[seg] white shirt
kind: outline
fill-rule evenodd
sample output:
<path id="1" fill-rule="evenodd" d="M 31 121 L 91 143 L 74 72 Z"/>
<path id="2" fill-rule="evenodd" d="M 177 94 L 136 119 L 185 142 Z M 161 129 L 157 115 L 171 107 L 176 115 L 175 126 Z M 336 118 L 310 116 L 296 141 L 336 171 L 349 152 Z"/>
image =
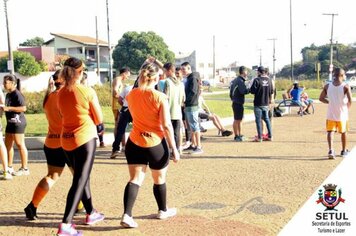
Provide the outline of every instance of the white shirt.
<path id="1" fill-rule="evenodd" d="M 328 120 L 337 121 L 347 121 L 348 119 L 348 109 L 347 107 L 348 99 L 344 91 L 344 88 L 346 84 L 344 82 L 338 86 L 336 86 L 331 83 L 329 83 L 327 91 L 327 94 L 329 102 L 328 107 L 327 114 L 327 118 Z"/>

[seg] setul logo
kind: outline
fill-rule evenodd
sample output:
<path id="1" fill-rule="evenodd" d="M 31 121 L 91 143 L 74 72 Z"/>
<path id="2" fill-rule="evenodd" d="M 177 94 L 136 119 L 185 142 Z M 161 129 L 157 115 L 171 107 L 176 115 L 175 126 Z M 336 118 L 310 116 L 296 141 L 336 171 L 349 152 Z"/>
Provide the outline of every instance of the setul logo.
<path id="1" fill-rule="evenodd" d="M 321 188 L 319 191 L 319 199 L 315 202 L 317 202 L 317 204 L 321 203 L 326 207 L 325 211 L 332 210 L 338 211 L 335 209 L 334 208 L 341 202 L 345 203 L 345 198 L 344 200 L 341 196 L 342 192 L 340 188 L 338 191 L 336 189 L 337 185 L 332 184 L 328 184 L 323 186 L 325 190 L 324 192 Z"/>

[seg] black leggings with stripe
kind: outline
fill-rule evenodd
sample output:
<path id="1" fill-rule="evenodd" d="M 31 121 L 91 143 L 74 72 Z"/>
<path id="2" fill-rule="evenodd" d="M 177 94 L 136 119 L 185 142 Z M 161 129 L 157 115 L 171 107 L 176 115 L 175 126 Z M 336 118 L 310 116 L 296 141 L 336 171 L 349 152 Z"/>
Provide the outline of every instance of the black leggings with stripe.
<path id="1" fill-rule="evenodd" d="M 67 198 L 65 211 L 62 223 L 71 223 L 72 220 L 77 208 L 79 202 L 81 199 L 86 210 L 87 214 L 91 214 L 93 210 L 90 187 L 90 175 L 94 161 L 95 154 L 96 148 L 96 140 L 95 138 L 77 148 L 71 151 L 65 151 L 72 166 L 74 170 L 72 185 L 68 193 Z"/>

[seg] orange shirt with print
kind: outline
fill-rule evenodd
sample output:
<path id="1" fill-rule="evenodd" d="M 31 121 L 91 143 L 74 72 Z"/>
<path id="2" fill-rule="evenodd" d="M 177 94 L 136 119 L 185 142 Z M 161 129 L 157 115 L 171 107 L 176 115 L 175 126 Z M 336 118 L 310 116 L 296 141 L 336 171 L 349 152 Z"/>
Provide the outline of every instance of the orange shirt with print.
<path id="1" fill-rule="evenodd" d="M 44 110 L 48 123 L 48 132 L 45 141 L 45 146 L 51 148 L 59 148 L 61 147 L 60 136 L 62 128 L 62 119 L 57 105 L 58 95 L 58 91 L 54 91 L 48 95 L 47 100 L 44 106 Z"/>
<path id="2" fill-rule="evenodd" d="M 131 114 L 133 121 L 133 128 L 130 134 L 130 140 L 137 145 L 144 148 L 148 147 L 152 147 L 160 144 L 165 134 L 162 127 L 162 122 L 159 113 L 163 103 L 164 99 L 168 99 L 166 95 L 158 91 L 154 90 L 142 90 L 138 88 L 134 88 L 126 97 L 128 104 L 129 110 Z"/>
<path id="3" fill-rule="evenodd" d="M 64 150 L 70 151 L 75 149 L 86 143 L 92 139 L 97 137 L 96 125 L 100 123 L 98 114 L 96 114 L 93 104 L 94 99 L 98 100 L 96 94 L 92 88 L 78 84 L 69 89 L 66 87 L 62 88 L 59 92 L 58 99 L 58 105 L 60 112 L 62 116 L 62 124 L 61 143 Z"/>

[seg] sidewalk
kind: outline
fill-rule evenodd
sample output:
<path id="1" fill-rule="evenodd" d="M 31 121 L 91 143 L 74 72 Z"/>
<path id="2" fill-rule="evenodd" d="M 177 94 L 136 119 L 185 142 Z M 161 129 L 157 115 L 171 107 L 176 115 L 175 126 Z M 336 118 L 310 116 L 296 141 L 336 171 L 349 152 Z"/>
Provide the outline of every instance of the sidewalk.
<path id="1" fill-rule="evenodd" d="M 218 137 L 215 128 L 203 134 L 206 139 L 202 142 L 204 153 L 198 157 L 184 154 L 178 164 L 170 163 L 167 180 L 167 196 L 168 206 L 178 208 L 178 216 L 162 222 L 153 218 L 157 208 L 152 192 L 152 184 L 151 175 L 148 170 L 145 182 L 141 188 L 133 210 L 134 217 L 139 225 L 138 229 L 124 230 L 119 224 L 123 208 L 122 202 L 124 189 L 128 179 L 127 164 L 122 153 L 118 159 L 110 159 L 111 148 L 97 149 L 96 158 L 91 176 L 91 187 L 94 207 L 106 215 L 105 220 L 97 225 L 90 227 L 83 225 L 84 216 L 76 216 L 74 222 L 87 235 L 214 235 L 277 235 L 309 197 L 313 194 L 329 174 L 338 166 L 342 159 L 328 160 L 325 127 L 326 104 L 315 104 L 315 114 L 301 117 L 295 114 L 273 119 L 273 142 L 234 142 L 232 137 Z M 39 220 L 32 222 L 25 221 L 23 209 L 30 201 L 37 182 L 46 174 L 47 169 L 42 150 L 30 150 L 29 155 L 31 176 L 16 177 L 11 181 L 0 181 L 0 235 L 49 235 L 55 233 L 63 215 L 66 197 L 71 181 L 71 174 L 66 170 L 38 209 Z M 356 112 L 352 109 L 350 115 L 349 149 L 356 144 L 356 130 L 352 124 L 356 118 Z M 247 122 L 247 116 L 242 128 L 244 136 L 253 138 L 256 133 L 255 122 Z M 340 152 L 340 136 L 336 134 L 335 143 L 336 153 Z M 19 160 L 16 156 L 15 170 L 19 167 Z"/>

